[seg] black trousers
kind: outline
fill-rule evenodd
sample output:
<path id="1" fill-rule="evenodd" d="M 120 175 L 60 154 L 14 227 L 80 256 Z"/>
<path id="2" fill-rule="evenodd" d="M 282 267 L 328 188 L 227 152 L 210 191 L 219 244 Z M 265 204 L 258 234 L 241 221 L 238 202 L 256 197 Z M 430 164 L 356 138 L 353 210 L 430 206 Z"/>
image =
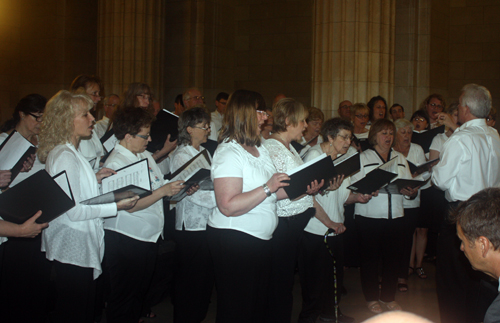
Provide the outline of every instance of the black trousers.
<path id="1" fill-rule="evenodd" d="M 264 321 L 264 310 L 267 303 L 267 295 L 269 278 L 271 266 L 271 244 L 269 240 L 263 240 L 236 230 L 224 229 L 218 229 L 208 226 L 207 229 L 209 245 L 214 264 L 215 281 L 217 290 L 217 310 L 216 323 L 252 323 Z"/>
<path id="2" fill-rule="evenodd" d="M 47 297 L 49 288 L 51 262 L 46 259 L 45 253 L 41 251 L 41 234 L 34 238 L 10 238 L 7 242 L 3 244 L 4 250 L 4 255 L 2 267 L 0 302 L 0 317 L 2 322 L 42 322 L 46 320 L 48 312 L 48 305 L 49 297 Z"/>
<path id="3" fill-rule="evenodd" d="M 107 300 L 106 317 L 108 323 L 137 323 L 141 316 L 144 299 L 149 287 L 155 264 L 157 252 L 157 244 L 152 242 L 145 242 L 134 239 L 120 233 L 109 230 L 105 230 L 105 242 L 106 246 L 105 253 L 106 263 L 106 269 L 109 279 L 109 292 Z"/>
<path id="4" fill-rule="evenodd" d="M 419 213 L 419 208 L 404 208 L 404 216 L 402 219 L 404 223 L 403 226 L 403 231 L 401 245 L 402 243 L 402 256 L 400 260 L 398 278 L 408 279 L 408 275 L 409 263 L 411 255 L 411 251 L 413 243 L 413 239 L 415 231 L 417 224 Z"/>
<path id="5" fill-rule="evenodd" d="M 202 322 L 206 316 L 208 309 L 214 284 L 214 277 L 213 264 L 208 243 L 206 231 L 176 231 L 174 235 L 176 243 L 176 269 L 174 279 L 175 283 L 174 300 L 174 322 L 184 323 L 197 322 Z"/>
<path id="6" fill-rule="evenodd" d="M 289 217 L 279 217 L 279 222 L 271 240 L 272 255 L 271 264 L 272 264 L 268 295 L 269 301 L 267 311 L 267 318 L 268 322 L 279 323 L 290 323 L 291 319 L 293 303 L 293 290 L 295 270 L 296 269 L 299 244 L 306 226 L 310 219 L 315 215 L 315 208 L 310 208 L 302 213 Z"/>
<path id="7" fill-rule="evenodd" d="M 299 258 L 299 271 L 302 293 L 302 308 L 299 318 L 299 322 L 309 322 L 315 321 L 320 314 L 323 317 L 335 318 L 335 303 L 339 303 L 341 299 L 341 291 L 343 284 L 344 271 L 343 270 L 344 263 L 343 238 L 343 234 L 327 238 L 328 245 L 333 253 L 334 257 L 333 259 L 324 242 L 324 236 L 315 235 L 304 231 L 300 245 Z M 336 275 L 334 277 L 334 258 L 335 264 Z M 337 287 L 335 290 L 335 277 L 337 283 Z"/>
<path id="8" fill-rule="evenodd" d="M 390 219 L 375 219 L 357 215 L 355 216 L 357 229 L 361 250 L 361 266 L 360 270 L 362 287 L 366 302 L 380 300 L 386 302 L 394 301 L 397 287 L 397 283 L 399 268 L 399 263 L 402 253 L 402 247 L 404 224 L 404 218 Z M 380 259 L 382 262 L 382 277 L 381 290 L 379 290 L 378 271 Z"/>
<path id="9" fill-rule="evenodd" d="M 86 268 L 54 261 L 53 266 L 55 276 L 56 294 L 57 292 L 55 309 L 50 322 L 59 323 L 75 322 L 82 323 L 93 322 L 95 301 L 95 282 L 93 278 L 93 268 Z"/>

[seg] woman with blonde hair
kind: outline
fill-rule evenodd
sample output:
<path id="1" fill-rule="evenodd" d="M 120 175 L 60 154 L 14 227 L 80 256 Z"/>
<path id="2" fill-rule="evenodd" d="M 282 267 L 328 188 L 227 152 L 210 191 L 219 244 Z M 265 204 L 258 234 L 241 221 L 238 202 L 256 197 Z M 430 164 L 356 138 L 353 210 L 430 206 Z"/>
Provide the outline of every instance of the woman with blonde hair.
<path id="1" fill-rule="evenodd" d="M 137 197 L 125 199 L 115 203 L 95 205 L 84 205 L 79 202 L 99 195 L 98 183 L 105 177 L 115 172 L 105 167 L 95 174 L 86 158 L 78 151 L 81 138 L 91 136 L 94 117 L 89 112 L 93 105 L 91 98 L 86 94 L 77 94 L 62 90 L 50 99 L 45 110 L 40 133 L 38 156 L 41 162 L 46 164 L 46 171 L 53 176 L 61 172 L 66 171 L 75 202 L 75 207 L 53 220 L 50 225 L 42 234 L 42 251 L 46 251 L 46 257 L 53 262 L 57 294 L 54 317 L 54 322 L 92 322 L 94 311 L 95 280 L 102 272 L 101 263 L 104 253 L 104 239 L 103 218 L 115 216 L 118 210 L 130 209 L 137 203 Z"/>
<path id="2" fill-rule="evenodd" d="M 207 233 L 210 250 L 213 258 L 215 279 L 217 290 L 217 322 L 264 322 L 264 308 L 266 304 L 271 260 L 271 248 L 270 240 L 278 222 L 276 211 L 276 200 L 287 197 L 282 187 L 289 184 L 282 182 L 290 178 L 285 174 L 277 173 L 267 149 L 260 144 L 260 127 L 267 118 L 267 114 L 258 103 L 258 93 L 245 90 L 236 90 L 229 99 L 222 129 L 219 134 L 219 144 L 213 158 L 211 173 L 217 205 L 208 219 Z"/>

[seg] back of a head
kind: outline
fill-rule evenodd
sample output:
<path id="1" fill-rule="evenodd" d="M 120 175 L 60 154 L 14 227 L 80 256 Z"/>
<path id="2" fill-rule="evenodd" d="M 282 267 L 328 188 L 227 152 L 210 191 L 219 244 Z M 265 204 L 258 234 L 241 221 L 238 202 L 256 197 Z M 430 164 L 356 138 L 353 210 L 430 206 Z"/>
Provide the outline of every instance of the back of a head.
<path id="1" fill-rule="evenodd" d="M 492 104 L 492 100 L 491 95 L 488 89 L 483 86 L 471 83 L 466 85 L 462 88 L 461 105 L 469 107 L 470 111 L 472 115 L 478 118 L 486 118 L 490 112 Z"/>

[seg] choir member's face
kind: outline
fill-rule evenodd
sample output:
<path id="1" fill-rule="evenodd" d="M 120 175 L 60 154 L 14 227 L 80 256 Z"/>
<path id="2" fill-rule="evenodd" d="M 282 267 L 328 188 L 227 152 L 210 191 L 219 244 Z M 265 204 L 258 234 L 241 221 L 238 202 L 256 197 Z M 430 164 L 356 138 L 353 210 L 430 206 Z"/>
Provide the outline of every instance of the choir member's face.
<path id="1" fill-rule="evenodd" d="M 95 107 L 100 100 L 101 102 L 100 92 L 100 88 L 98 84 L 94 83 L 93 83 L 86 88 L 86 92 L 91 98 L 94 103 L 94 105 Z"/>
<path id="2" fill-rule="evenodd" d="M 135 107 L 144 108 L 148 108 L 151 101 L 151 95 L 148 93 L 144 93 L 140 95 L 138 95 L 136 96 L 137 100 L 136 104 L 137 106 Z"/>
<path id="3" fill-rule="evenodd" d="M 391 109 L 391 116 L 393 120 L 394 121 L 404 118 L 404 114 L 403 109 L 401 106 L 396 106 Z"/>
<path id="4" fill-rule="evenodd" d="M 340 106 L 338 110 L 340 118 L 349 119 L 351 118 L 351 114 L 350 110 L 352 106 L 352 103 L 349 101 L 344 101 L 340 103 Z"/>
<path id="5" fill-rule="evenodd" d="M 307 125 L 306 133 L 307 133 L 309 137 L 315 137 L 319 135 L 321 127 L 323 123 L 324 122 L 320 119 L 315 119 L 308 122 Z"/>
<path id="6" fill-rule="evenodd" d="M 369 111 L 366 109 L 360 109 L 359 111 L 358 109 L 352 117 L 352 120 L 355 127 L 356 128 L 365 128 L 369 119 Z"/>
<path id="7" fill-rule="evenodd" d="M 262 126 L 268 118 L 269 115 L 268 114 L 266 111 L 258 110 L 256 110 L 258 123 L 257 131 L 257 135 L 260 135 L 261 130 Z"/>
<path id="8" fill-rule="evenodd" d="M 41 119 L 43 115 L 43 113 L 38 112 L 26 113 L 20 112 L 20 116 L 21 118 L 20 122 L 22 127 L 29 131 L 29 135 L 38 135 L 40 132 Z"/>
<path id="9" fill-rule="evenodd" d="M 394 134 L 392 129 L 383 129 L 376 134 L 376 146 L 378 146 L 382 149 L 385 150 L 389 150 L 392 146 L 392 145 L 394 138 Z"/>
<path id="10" fill-rule="evenodd" d="M 382 100 L 378 100 L 380 101 L 376 101 L 373 108 L 373 121 L 385 118 L 386 108 L 386 106 Z"/>
<path id="11" fill-rule="evenodd" d="M 297 125 L 288 125 L 287 127 L 287 131 L 290 135 L 292 139 L 292 140 L 296 140 L 300 141 L 302 136 L 302 134 L 304 131 L 308 126 L 304 118 L 297 123 Z"/>
<path id="12" fill-rule="evenodd" d="M 440 100 L 436 98 L 432 98 L 426 106 L 427 112 L 431 121 L 431 123 L 435 123 L 437 119 L 437 114 L 443 111 L 443 106 L 441 101 Z"/>
<path id="13" fill-rule="evenodd" d="M 428 124 L 427 120 L 424 118 L 419 116 L 415 116 L 411 121 L 414 126 L 414 130 L 419 132 L 424 130 L 427 128 Z"/>
<path id="14" fill-rule="evenodd" d="M 128 147 L 131 152 L 135 154 L 144 152 L 146 149 L 148 144 L 151 140 L 150 133 L 150 126 L 146 127 L 141 128 L 141 129 L 137 135 L 133 136 L 129 139 L 129 145 Z"/>
<path id="15" fill-rule="evenodd" d="M 206 142 L 211 131 L 210 124 L 209 122 L 204 122 L 196 124 L 194 127 L 188 127 L 188 132 L 190 133 L 191 139 L 191 143 L 193 146 L 197 146 L 202 143 Z"/>
<path id="16" fill-rule="evenodd" d="M 398 144 L 404 147 L 408 147 L 410 145 L 412 136 L 412 130 L 410 126 L 399 128 L 396 134 L 396 139 Z"/>
<path id="17" fill-rule="evenodd" d="M 94 118 L 87 108 L 83 108 L 78 103 L 76 106 L 76 114 L 74 120 L 74 135 L 77 137 L 88 137 L 92 134 L 93 124 Z"/>
<path id="18" fill-rule="evenodd" d="M 329 140 L 337 154 L 343 154 L 347 153 L 351 143 L 352 133 L 348 130 L 342 129 L 335 138 L 336 139 L 332 139 L 329 136 Z"/>

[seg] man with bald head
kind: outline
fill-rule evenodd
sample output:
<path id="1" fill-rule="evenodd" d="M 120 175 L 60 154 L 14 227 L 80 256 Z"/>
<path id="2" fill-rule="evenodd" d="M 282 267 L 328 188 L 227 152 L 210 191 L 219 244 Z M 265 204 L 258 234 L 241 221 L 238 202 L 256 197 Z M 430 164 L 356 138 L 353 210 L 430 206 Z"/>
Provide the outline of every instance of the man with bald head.
<path id="1" fill-rule="evenodd" d="M 341 118 L 347 120 L 347 121 L 351 121 L 351 114 L 350 110 L 352 106 L 352 102 L 348 100 L 343 100 L 345 101 L 340 102 L 338 109 L 338 113 Z"/>
<path id="2" fill-rule="evenodd" d="M 184 92 L 183 97 L 183 101 L 185 109 L 186 110 L 188 110 L 195 107 L 204 107 L 204 97 L 198 88 L 192 87 L 194 88 L 190 88 Z"/>

